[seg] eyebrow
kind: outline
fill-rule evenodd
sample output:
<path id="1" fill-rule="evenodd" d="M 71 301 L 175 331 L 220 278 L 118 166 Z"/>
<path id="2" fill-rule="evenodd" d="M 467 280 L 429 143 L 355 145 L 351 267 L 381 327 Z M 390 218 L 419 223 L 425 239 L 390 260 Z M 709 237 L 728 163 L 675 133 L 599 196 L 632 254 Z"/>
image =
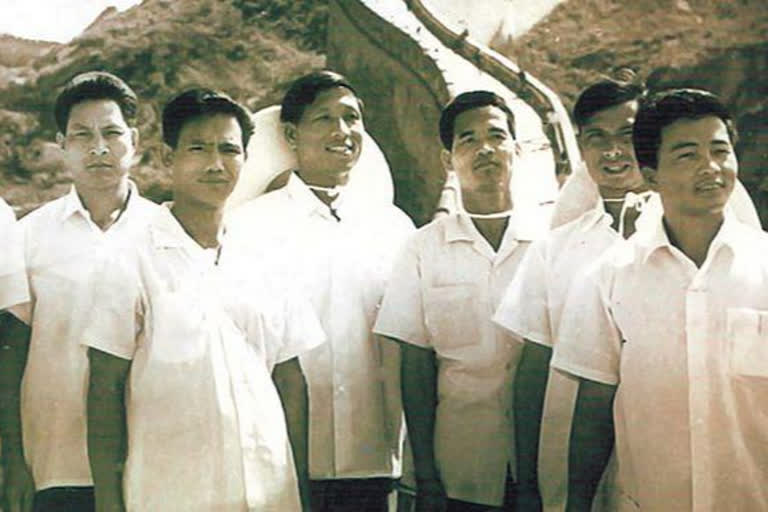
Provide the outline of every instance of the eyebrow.
<path id="1" fill-rule="evenodd" d="M 686 142 L 681 142 L 674 145 L 670 148 L 670 151 L 676 151 L 682 149 L 693 147 L 697 147 L 699 143 L 684 141 Z"/>
<path id="2" fill-rule="evenodd" d="M 457 135 L 457 138 L 463 138 L 469 136 L 474 135 L 474 130 L 473 130 L 469 129 L 471 130 L 466 130 L 462 132 Z"/>

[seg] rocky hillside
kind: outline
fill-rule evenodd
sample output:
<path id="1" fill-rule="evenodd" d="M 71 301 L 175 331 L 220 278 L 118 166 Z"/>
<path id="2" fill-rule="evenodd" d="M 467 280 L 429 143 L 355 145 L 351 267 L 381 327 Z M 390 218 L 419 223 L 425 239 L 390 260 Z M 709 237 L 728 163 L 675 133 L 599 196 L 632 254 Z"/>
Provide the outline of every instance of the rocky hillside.
<path id="1" fill-rule="evenodd" d="M 768 226 L 768 95 L 768 11 L 764 0 L 570 0 L 563 3 L 525 35 L 501 50 L 556 90 L 570 109 L 579 91 L 592 81 L 621 67 L 631 67 L 652 87 L 681 86 L 703 87 L 721 95 L 736 115 L 741 137 L 738 147 L 742 179 L 759 206 L 764 226 Z"/>
<path id="2" fill-rule="evenodd" d="M 16 52 L 16 60 L 8 58 L 10 46 L 20 47 L 17 38 L 0 37 L 0 113 L 0 194 L 23 212 L 63 192 L 70 177 L 61 169 L 58 148 L 53 144 L 55 129 L 51 112 L 56 90 L 73 75 L 84 70 L 102 69 L 116 73 L 134 87 L 143 103 L 138 117 L 142 140 L 135 176 L 142 190 L 154 199 L 163 199 L 168 193 L 168 176 L 157 158 L 160 139 L 158 122 L 162 103 L 175 93 L 194 84 L 223 89 L 253 109 L 278 101 L 287 84 L 299 74 L 323 65 L 324 57 L 317 51 L 324 42 L 326 8 L 322 2 L 249 0 L 145 0 L 142 4 L 122 12 L 112 8 L 106 10 L 77 38 L 67 45 L 25 42 L 24 52 Z"/>

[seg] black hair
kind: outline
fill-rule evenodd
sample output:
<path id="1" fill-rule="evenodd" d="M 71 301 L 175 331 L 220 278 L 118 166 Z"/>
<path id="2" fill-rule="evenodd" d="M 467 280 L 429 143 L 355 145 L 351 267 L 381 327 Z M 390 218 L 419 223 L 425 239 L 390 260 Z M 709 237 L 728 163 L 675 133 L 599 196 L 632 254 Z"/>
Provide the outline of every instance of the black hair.
<path id="1" fill-rule="evenodd" d="M 299 123 L 307 107 L 313 103 L 321 92 L 337 87 L 344 87 L 353 93 L 357 99 L 362 113 L 364 107 L 363 103 L 359 98 L 356 91 L 347 78 L 340 74 L 329 70 L 322 70 L 313 72 L 301 77 L 293 82 L 282 99 L 280 119 L 282 122 Z"/>
<path id="2" fill-rule="evenodd" d="M 441 113 L 439 123 L 439 132 L 441 141 L 445 149 L 451 150 L 453 142 L 455 121 L 458 116 L 464 112 L 470 110 L 490 106 L 496 107 L 505 112 L 510 133 L 515 139 L 515 120 L 513 112 L 502 97 L 491 91 L 478 90 L 459 94 L 444 107 Z"/>
<path id="3" fill-rule="evenodd" d="M 722 120 L 727 129 L 731 141 L 734 145 L 737 140 L 737 133 L 730 113 L 718 97 L 714 94 L 707 91 L 696 89 L 671 89 L 660 91 L 641 101 L 640 106 L 633 129 L 633 142 L 637 160 L 641 168 L 657 169 L 658 163 L 658 151 L 661 145 L 661 136 L 663 128 L 681 119 L 695 120 L 703 117 L 714 116 Z"/>
<path id="4" fill-rule="evenodd" d="M 112 100 L 117 104 L 121 111 L 124 120 L 129 126 L 133 126 L 135 121 L 138 107 L 138 101 L 135 92 L 120 78 L 110 73 L 101 71 L 93 71 L 79 74 L 70 79 L 63 87 L 56 99 L 54 107 L 54 115 L 58 130 L 65 134 L 71 110 L 78 103 L 93 100 Z"/>
<path id="5" fill-rule="evenodd" d="M 165 105 L 162 115 L 162 129 L 164 142 L 172 148 L 176 148 L 183 125 L 192 119 L 219 114 L 231 115 L 235 117 L 241 129 L 243 149 L 246 149 L 251 136 L 254 130 L 254 125 L 249 112 L 246 108 L 222 92 L 204 88 L 194 88 L 184 91 L 176 96 Z"/>
<path id="6" fill-rule="evenodd" d="M 573 116 L 576 124 L 580 129 L 597 113 L 612 107 L 631 101 L 639 100 L 645 93 L 645 88 L 641 85 L 635 83 L 618 81 L 610 79 L 605 79 L 589 86 L 581 92 L 573 108 Z"/>

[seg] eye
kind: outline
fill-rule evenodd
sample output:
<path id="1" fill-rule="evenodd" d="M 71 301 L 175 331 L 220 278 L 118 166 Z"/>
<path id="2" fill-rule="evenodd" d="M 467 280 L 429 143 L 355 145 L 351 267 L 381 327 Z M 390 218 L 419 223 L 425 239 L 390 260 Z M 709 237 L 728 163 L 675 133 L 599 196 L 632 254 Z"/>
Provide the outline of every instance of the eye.
<path id="1" fill-rule="evenodd" d="M 732 151 L 728 148 L 719 148 L 714 150 L 714 154 L 724 156 L 730 155 Z"/>
<path id="2" fill-rule="evenodd" d="M 361 118 L 360 114 L 355 111 L 351 111 L 345 115 L 345 120 L 349 122 L 355 122 L 360 120 Z"/>
<path id="3" fill-rule="evenodd" d="M 222 152 L 228 155 L 235 156 L 236 156 L 242 153 L 242 152 L 239 147 L 235 146 L 224 146 L 226 147 L 222 148 Z"/>
<path id="4" fill-rule="evenodd" d="M 71 134 L 71 136 L 75 138 L 79 138 L 80 139 L 88 137 L 90 135 L 89 132 L 83 131 L 77 131 Z"/>
<path id="5" fill-rule="evenodd" d="M 202 152 L 204 149 L 203 145 L 198 144 L 195 144 L 187 146 L 187 151 L 192 152 Z"/>
<path id="6" fill-rule="evenodd" d="M 696 156 L 694 152 L 686 152 L 678 154 L 676 158 L 679 160 L 688 160 L 692 159 Z"/>
<path id="7" fill-rule="evenodd" d="M 107 136 L 112 137 L 119 137 L 123 135 L 123 131 L 118 129 L 110 129 L 112 130 L 108 130 L 105 132 Z"/>

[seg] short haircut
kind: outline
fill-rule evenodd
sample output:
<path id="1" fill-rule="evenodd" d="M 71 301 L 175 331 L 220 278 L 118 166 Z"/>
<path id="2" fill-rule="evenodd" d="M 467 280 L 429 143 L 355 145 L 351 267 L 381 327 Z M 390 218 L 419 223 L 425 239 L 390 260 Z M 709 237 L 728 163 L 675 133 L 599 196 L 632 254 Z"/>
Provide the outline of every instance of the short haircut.
<path id="1" fill-rule="evenodd" d="M 221 114 L 234 116 L 241 128 L 243 149 L 246 149 L 251 136 L 254 130 L 254 125 L 249 112 L 246 108 L 225 94 L 221 92 L 203 88 L 195 88 L 184 91 L 176 96 L 165 105 L 162 115 L 162 129 L 164 142 L 174 150 L 177 146 L 180 134 L 185 123 L 201 117 Z"/>
<path id="2" fill-rule="evenodd" d="M 455 122 L 457 117 L 464 112 L 474 109 L 490 106 L 499 108 L 506 114 L 508 126 L 512 137 L 515 138 L 515 120 L 513 112 L 502 97 L 491 91 L 479 90 L 461 93 L 448 103 L 441 112 L 439 123 L 439 132 L 441 141 L 445 149 L 452 150 Z"/>
<path id="3" fill-rule="evenodd" d="M 133 126 L 135 121 L 138 107 L 138 101 L 135 92 L 121 79 L 111 73 L 100 71 L 93 71 L 79 74 L 70 79 L 63 87 L 56 99 L 54 107 L 54 114 L 58 130 L 65 134 L 71 110 L 75 105 L 85 101 L 98 100 L 112 100 L 117 104 L 121 111 L 124 120 L 129 126 Z"/>
<path id="4" fill-rule="evenodd" d="M 284 96 L 281 105 L 280 121 L 287 123 L 299 123 L 307 107 L 313 104 L 319 94 L 326 90 L 338 87 L 344 87 L 354 94 L 362 111 L 364 107 L 363 103 L 359 98 L 356 91 L 347 78 L 340 74 L 329 70 L 319 70 L 303 76 L 293 82 Z"/>
<path id="5" fill-rule="evenodd" d="M 662 130 L 667 126 L 681 119 L 694 120 L 711 116 L 717 117 L 722 120 L 727 129 L 731 141 L 734 145 L 737 140 L 737 135 L 731 115 L 717 96 L 707 91 L 695 89 L 671 89 L 661 91 L 641 101 L 633 130 L 633 141 L 636 157 L 641 168 L 657 169 L 658 163 L 658 151 L 661 145 Z"/>
<path id="6" fill-rule="evenodd" d="M 598 112 L 620 105 L 627 102 L 639 100 L 645 93 L 645 88 L 639 84 L 606 79 L 593 84 L 589 86 L 581 92 L 573 108 L 573 116 L 576 124 L 580 129 Z"/>

